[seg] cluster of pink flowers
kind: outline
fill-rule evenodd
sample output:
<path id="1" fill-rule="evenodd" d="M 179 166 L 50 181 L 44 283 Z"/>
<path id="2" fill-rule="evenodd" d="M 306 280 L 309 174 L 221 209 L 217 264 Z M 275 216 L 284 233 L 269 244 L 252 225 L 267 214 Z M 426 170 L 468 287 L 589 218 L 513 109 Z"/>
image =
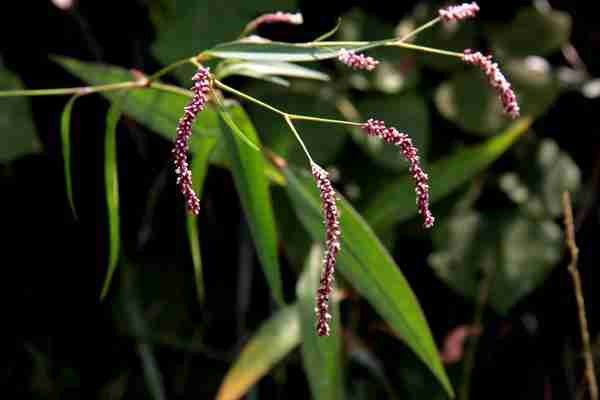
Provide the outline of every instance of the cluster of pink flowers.
<path id="1" fill-rule="evenodd" d="M 176 132 L 175 144 L 172 152 L 174 159 L 175 171 L 177 175 L 177 184 L 186 201 L 187 210 L 196 215 L 200 212 L 200 202 L 198 197 L 192 187 L 192 176 L 188 165 L 187 158 L 190 137 L 192 133 L 192 125 L 198 113 L 203 110 L 208 98 L 208 93 L 210 89 L 209 69 L 201 66 L 192 78 L 194 85 L 191 89 L 194 95 L 190 102 L 184 109 L 184 114 L 179 121 Z"/>
<path id="2" fill-rule="evenodd" d="M 362 70 L 371 71 L 380 63 L 376 59 L 344 49 L 340 49 L 338 57 L 338 60 L 351 68 L 355 70 Z"/>
<path id="3" fill-rule="evenodd" d="M 480 9 L 476 1 L 471 3 L 464 3 L 460 5 L 452 6 L 442 9 L 438 11 L 440 18 L 447 22 L 453 21 L 457 21 L 465 19 L 474 17 Z"/>
<path id="4" fill-rule="evenodd" d="M 336 196 L 327 172 L 315 163 L 311 163 L 312 173 L 320 193 L 321 204 L 324 217 L 326 245 L 325 253 L 323 263 L 323 268 L 320 279 L 320 284 L 316 294 L 316 305 L 315 309 L 317 322 L 316 327 L 318 336 L 328 336 L 330 332 L 329 320 L 332 318 L 328 311 L 329 301 L 333 288 L 334 275 L 336 262 L 336 256 L 340 249 L 340 243 L 339 239 L 341 234 L 339 222 L 339 215 L 336 203 Z"/>
<path id="5" fill-rule="evenodd" d="M 296 25 L 299 25 L 303 23 L 303 17 L 301 13 L 287 13 L 279 11 L 278 12 L 265 14 L 258 17 L 249 23 L 246 27 L 244 31 L 248 32 L 256 30 L 259 26 L 263 24 L 280 23 L 284 23 Z"/>
<path id="6" fill-rule="evenodd" d="M 478 66 L 485 74 L 491 86 L 497 91 L 503 106 L 504 112 L 511 116 L 514 119 L 520 116 L 520 109 L 514 92 L 512 89 L 511 85 L 499 69 L 498 64 L 493 62 L 491 55 L 485 56 L 479 52 L 474 52 L 470 49 L 465 49 L 463 55 L 462 60 L 467 64 Z"/>
<path id="7" fill-rule="evenodd" d="M 418 211 L 422 218 L 424 227 L 429 228 L 433 226 L 435 220 L 429 208 L 429 185 L 428 176 L 421 168 L 416 148 L 412 143 L 411 139 L 405 134 L 400 132 L 394 127 L 386 127 L 383 121 L 370 119 L 362 125 L 362 129 L 367 135 L 377 137 L 381 139 L 386 143 L 395 145 L 400 148 L 400 152 L 409 163 L 409 170 L 415 182 L 416 200 Z"/>

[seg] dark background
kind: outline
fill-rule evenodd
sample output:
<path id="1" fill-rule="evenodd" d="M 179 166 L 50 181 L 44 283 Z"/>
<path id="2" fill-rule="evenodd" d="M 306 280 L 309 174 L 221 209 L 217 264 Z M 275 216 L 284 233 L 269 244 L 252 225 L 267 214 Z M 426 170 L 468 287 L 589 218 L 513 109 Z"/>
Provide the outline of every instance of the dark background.
<path id="1" fill-rule="evenodd" d="M 67 97 L 39 97 L 31 99 L 34 122 L 45 151 L 0 167 L 1 219 L 5 234 L 1 283 L 4 339 L 0 375 L 3 398 L 110 398 L 111 384 L 125 378 L 125 398 L 148 398 L 134 338 L 124 332 L 118 295 L 99 305 L 98 296 L 106 265 L 106 220 L 103 189 L 102 148 L 106 102 L 98 96 L 89 96 L 75 106 L 72 125 L 72 161 L 79 221 L 73 219 L 66 200 L 59 137 L 59 117 Z M 210 398 L 215 392 L 239 346 L 270 312 L 268 289 L 260 273 L 234 274 L 224 268 L 206 268 L 207 302 L 201 309 L 195 304 L 192 271 L 187 252 L 183 208 L 178 199 L 170 166 L 169 144 L 128 119 L 119 140 L 119 150 L 123 251 L 138 263 L 146 262 L 145 271 L 131 267 L 130 278 L 146 273 L 167 287 L 173 278 L 173 287 L 161 290 L 177 294 L 188 316 L 201 324 L 207 351 L 193 354 L 160 344 L 155 349 L 165 381 L 168 398 Z M 47 58 L 53 53 L 91 61 L 99 61 L 150 72 L 161 67 L 151 54 L 148 46 L 156 38 L 145 0 L 133 1 L 80 1 L 76 14 L 63 12 L 45 1 L 21 1 L 3 5 L 0 32 L 0 54 L 6 67 L 18 74 L 27 88 L 69 87 L 82 84 Z M 579 348 L 579 333 L 572 290 L 563 262 L 540 288 L 511 310 L 507 318 L 486 313 L 486 334 L 481 338 L 473 378 L 473 398 L 524 398 L 571 399 L 582 373 L 580 358 L 574 367 L 565 361 L 565 351 Z M 597 117 L 599 102 L 575 93 L 563 94 L 547 113 L 535 123 L 536 130 L 554 138 L 581 168 L 588 196 L 575 211 L 580 222 L 577 233 L 581 254 L 580 265 L 593 340 L 600 330 L 598 308 L 600 300 L 592 285 L 599 281 L 596 262 L 599 217 L 597 199 L 600 159 Z M 206 211 L 199 222 L 210 235 L 203 235 L 202 247 L 205 266 L 235 264 L 250 242 L 231 178 L 225 170 L 211 168 L 206 186 Z M 416 266 L 405 272 L 424 308 L 436 339 L 440 341 L 455 324 L 472 319 L 472 305 L 437 281 L 422 256 L 430 251 L 430 243 L 408 239 L 392 253 L 402 252 L 403 263 Z M 259 32 L 265 36 L 294 42 L 314 37 L 329 28 L 338 16 L 354 6 L 394 23 L 413 8 L 416 2 L 349 1 L 337 3 L 300 1 L 300 9 L 306 21 L 302 34 L 277 25 Z M 600 26 L 592 2 L 551 1 L 552 6 L 573 16 L 572 41 L 593 76 L 600 76 Z M 296 355 L 283 379 L 281 369 L 259 383 L 260 398 L 306 398 L 310 395 Z M 366 328 L 359 331 L 380 356 L 394 385 L 398 358 L 408 357 L 395 351 L 390 338 L 382 338 Z M 482 2 L 481 21 L 508 21 L 525 1 L 503 2 Z M 156 187 L 160 188 L 155 209 L 149 215 L 145 203 Z M 534 316 L 538 327 L 528 330 L 527 316 Z M 492 206 L 496 200 L 492 194 L 480 200 Z M 126 279 L 118 274 L 114 285 L 126 285 Z M 293 277 L 286 277 L 287 290 L 293 288 Z M 359 377 L 365 373 L 359 367 L 352 374 Z M 502 168 L 506 160 L 500 160 L 492 168 Z M 438 126 L 448 124 L 436 115 Z M 431 79 L 439 79 L 437 73 L 430 71 Z M 251 289 L 240 290 L 242 281 Z M 250 308 L 237 308 L 250 301 Z"/>

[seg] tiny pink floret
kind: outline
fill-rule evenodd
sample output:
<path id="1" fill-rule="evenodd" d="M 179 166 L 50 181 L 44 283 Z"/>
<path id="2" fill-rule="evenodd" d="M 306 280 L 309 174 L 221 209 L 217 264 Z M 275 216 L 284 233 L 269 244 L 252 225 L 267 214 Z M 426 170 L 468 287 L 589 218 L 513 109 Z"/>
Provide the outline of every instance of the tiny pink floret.
<path id="1" fill-rule="evenodd" d="M 460 5 L 456 5 L 447 7 L 438 11 L 439 17 L 446 22 L 454 21 L 458 21 L 469 18 L 475 17 L 477 13 L 480 9 L 476 1 L 471 3 L 464 3 Z"/>
<path id="2" fill-rule="evenodd" d="M 175 172 L 177 175 L 177 184 L 186 201 L 186 207 L 188 211 L 197 216 L 200 209 L 200 202 L 198 197 L 192 187 L 192 175 L 188 165 L 187 156 L 193 123 L 198 113 L 203 110 L 208 99 L 208 93 L 210 89 L 209 69 L 204 67 L 200 66 L 195 74 L 192 78 L 194 85 L 191 89 L 194 94 L 190 102 L 184 109 L 184 114 L 180 119 L 177 127 L 175 143 L 172 153 L 174 158 Z"/>
<path id="3" fill-rule="evenodd" d="M 478 66 L 485 74 L 490 84 L 497 92 L 503 106 L 504 112 L 514 119 L 518 118 L 520 114 L 520 108 L 518 104 L 516 96 L 509 82 L 499 69 L 498 64 L 493 62 L 491 55 L 485 56 L 479 52 L 474 52 L 470 49 L 464 50 L 462 60 L 467 64 Z"/>
<path id="4" fill-rule="evenodd" d="M 338 60 L 351 68 L 355 70 L 361 70 L 372 71 L 380 63 L 376 59 L 344 49 L 340 49 L 338 57 Z"/>
<path id="5" fill-rule="evenodd" d="M 326 246 L 319 286 L 315 298 L 316 305 L 315 310 L 317 323 L 316 328 L 318 336 L 329 336 L 330 332 L 329 320 L 331 319 L 331 315 L 328 310 L 329 306 L 329 301 L 333 288 L 334 275 L 337 255 L 340 249 L 340 232 L 339 215 L 336 203 L 336 196 L 327 172 L 315 163 L 311 163 L 312 174 L 315 180 L 320 193 L 321 206 L 324 218 L 326 242 Z"/>
<path id="6" fill-rule="evenodd" d="M 415 182 L 416 202 L 419 213 L 423 219 L 423 223 L 424 227 L 429 228 L 433 226 L 435 220 L 429 208 L 429 180 L 428 176 L 422 169 L 420 165 L 417 149 L 412 143 L 411 139 L 404 133 L 399 132 L 395 127 L 386 127 L 383 121 L 370 119 L 361 126 L 364 132 L 369 136 L 373 136 L 382 139 L 385 143 L 392 144 L 399 147 L 400 152 L 409 164 L 409 170 Z"/>

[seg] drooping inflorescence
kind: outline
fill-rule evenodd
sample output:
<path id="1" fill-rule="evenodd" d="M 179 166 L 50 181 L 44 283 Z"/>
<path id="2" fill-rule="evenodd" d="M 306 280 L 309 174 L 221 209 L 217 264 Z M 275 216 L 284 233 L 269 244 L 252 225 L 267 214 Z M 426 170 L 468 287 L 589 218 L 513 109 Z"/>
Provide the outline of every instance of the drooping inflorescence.
<path id="1" fill-rule="evenodd" d="M 493 62 L 491 55 L 485 56 L 479 52 L 474 52 L 470 49 L 464 50 L 462 60 L 467 64 L 478 66 L 485 74 L 490 84 L 496 91 L 501 101 L 505 113 L 516 119 L 520 114 L 520 109 L 514 92 L 512 89 L 511 85 L 499 69 L 498 64 Z"/>
<path id="2" fill-rule="evenodd" d="M 192 187 L 192 177 L 187 160 L 187 155 L 189 144 L 189 140 L 191 136 L 193 123 L 198 113 L 203 110 L 208 98 L 208 94 L 210 87 L 209 69 L 199 65 L 198 70 L 192 78 L 194 85 L 191 89 L 194 94 L 190 102 L 184 109 L 184 114 L 180 119 L 177 127 L 175 143 L 172 153 L 174 158 L 175 171 L 177 175 L 177 184 L 186 201 L 186 209 L 195 215 L 199 214 L 200 206 L 199 199 Z"/>
<path id="3" fill-rule="evenodd" d="M 318 336 L 328 336 L 330 332 L 329 320 L 332 318 L 329 312 L 329 301 L 333 288 L 334 275 L 337 255 L 340 249 L 340 234 L 339 215 L 336 203 L 336 196 L 327 172 L 315 163 L 311 163 L 312 174 L 316 182 L 320 193 L 321 205 L 324 218 L 326 242 L 326 246 L 319 286 L 315 297 L 316 305 L 315 310 L 317 322 L 316 327 Z"/>
<path id="4" fill-rule="evenodd" d="M 465 3 L 458 5 L 449 6 L 443 9 L 438 10 L 439 17 L 446 22 L 464 20 L 462 19 L 470 18 L 474 17 L 480 9 L 476 2 L 469 3 Z"/>
<path id="5" fill-rule="evenodd" d="M 347 50 L 343 48 L 339 50 L 338 60 L 351 68 L 355 70 L 362 70 L 371 71 L 380 63 L 376 59 L 362 54 L 358 54 L 353 51 Z"/>
<path id="6" fill-rule="evenodd" d="M 253 20 L 245 27 L 244 32 L 250 32 L 256 30 L 259 26 L 263 24 L 280 23 L 285 23 L 295 25 L 299 25 L 303 23 L 303 17 L 301 13 L 290 13 L 278 11 L 279 12 L 264 14 Z"/>
<path id="7" fill-rule="evenodd" d="M 405 134 L 400 132 L 394 127 L 386 127 L 383 121 L 370 119 L 361 126 L 363 130 L 367 135 L 377 137 L 381 139 L 386 143 L 395 145 L 400 148 L 400 152 L 409 163 L 409 170 L 415 182 L 416 201 L 419 213 L 423 219 L 423 225 L 427 228 L 433 227 L 434 222 L 434 218 L 429 208 L 429 186 L 428 175 L 422 170 L 417 153 L 417 149 L 412 143 L 411 139 Z"/>

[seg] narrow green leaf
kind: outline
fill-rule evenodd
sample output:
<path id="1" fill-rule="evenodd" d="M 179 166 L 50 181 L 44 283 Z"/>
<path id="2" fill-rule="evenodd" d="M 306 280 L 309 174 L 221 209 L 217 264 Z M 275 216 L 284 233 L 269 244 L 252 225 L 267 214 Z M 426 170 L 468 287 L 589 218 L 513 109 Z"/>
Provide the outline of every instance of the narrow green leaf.
<path id="1" fill-rule="evenodd" d="M 61 135 L 65 181 L 68 201 L 74 217 L 77 218 L 76 208 L 75 207 L 73 197 L 70 151 L 70 127 L 71 113 L 75 102 L 81 95 L 73 95 L 66 104 L 61 115 Z"/>
<path id="2" fill-rule="evenodd" d="M 224 129 L 224 136 L 235 183 L 254 241 L 257 253 L 274 299 L 280 305 L 284 304 L 277 248 L 278 241 L 271 198 L 269 191 L 268 182 L 264 169 L 264 160 L 261 153 L 253 149 L 244 142 L 244 138 L 251 143 L 259 143 L 258 135 L 243 109 L 238 105 L 229 107 L 228 113 L 220 113 L 230 130 Z"/>
<path id="3" fill-rule="evenodd" d="M 250 73 L 259 77 L 272 76 L 284 76 L 288 77 L 309 79 L 323 81 L 329 81 L 330 79 L 328 75 L 319 71 L 290 63 L 283 62 L 248 61 L 229 63 L 219 71 L 218 76 L 219 80 L 231 75 L 242 75 Z"/>
<path id="4" fill-rule="evenodd" d="M 236 400 L 240 398 L 262 377 L 267 374 L 272 367 L 296 347 L 300 342 L 300 320 L 297 305 L 284 307 L 260 327 L 258 331 L 243 348 L 240 355 L 224 379 L 216 396 L 216 400 Z"/>
<path id="5" fill-rule="evenodd" d="M 121 115 L 121 111 L 118 104 L 112 103 L 109 109 L 106 120 L 105 145 L 105 181 L 106 201 L 108 218 L 109 238 L 109 259 L 107 272 L 100 296 L 101 301 L 105 298 L 109 290 L 113 275 L 117 267 L 120 249 L 119 202 L 117 157 L 116 140 L 116 129 Z"/>
<path id="6" fill-rule="evenodd" d="M 336 46 L 318 47 L 280 42 L 274 42 L 260 43 L 244 41 L 235 41 L 218 45 L 205 52 L 212 56 L 227 59 L 252 60 L 271 61 L 299 62 L 316 61 L 329 59 L 337 57 L 340 49 L 345 48 L 349 50 L 361 51 L 382 46 L 389 42 L 393 39 L 384 39 L 386 40 L 376 41 L 358 45 L 343 45 Z"/>
<path id="7" fill-rule="evenodd" d="M 338 257 L 339 270 L 356 289 L 390 325 L 393 329 L 428 367 L 448 393 L 453 397 L 453 390 L 440 360 L 439 355 L 424 315 L 416 298 L 404 276 L 387 251 L 367 224 L 348 202 L 341 198 L 339 202 L 341 213 L 341 250 Z M 312 178 L 308 176 L 297 177 L 290 168 L 286 166 L 283 170 L 287 183 L 288 194 L 299 218 L 314 240 L 322 240 L 324 236 L 320 206 L 319 195 Z"/>
<path id="8" fill-rule="evenodd" d="M 207 172 L 209 156 L 215 145 L 218 139 L 211 137 L 207 137 L 199 143 L 192 155 L 191 168 L 193 179 L 192 186 L 197 195 L 202 199 L 202 191 Z M 199 240 L 197 218 L 187 212 L 186 220 L 188 239 L 194 270 L 197 297 L 200 304 L 204 302 L 204 289 L 203 270 Z"/>
<path id="9" fill-rule="evenodd" d="M 459 150 L 446 158 L 430 165 L 427 171 L 431 180 L 430 199 L 432 203 L 444 197 L 477 175 L 498 158 L 523 134 L 527 131 L 532 122 L 532 118 L 522 118 L 513 123 L 505 132 L 488 140 L 481 144 Z M 376 231 L 383 231 L 392 224 L 405 220 L 416 215 L 417 211 L 414 202 L 414 184 L 410 176 L 404 176 L 394 183 L 389 184 L 379 193 L 375 195 L 371 201 L 363 210 L 363 215 Z"/>
<path id="10" fill-rule="evenodd" d="M 299 306 L 302 338 L 302 352 L 304 368 L 308 378 L 313 398 L 317 400 L 329 400 L 344 399 L 343 390 L 343 377 L 341 361 L 341 334 L 339 314 L 339 303 L 331 301 L 330 308 L 332 316 L 331 327 L 331 335 L 327 337 L 320 337 L 316 334 L 315 323 L 315 294 L 318 288 L 323 257 L 322 251 L 319 245 L 314 245 L 309 254 L 303 273 L 298 281 L 297 292 Z"/>

